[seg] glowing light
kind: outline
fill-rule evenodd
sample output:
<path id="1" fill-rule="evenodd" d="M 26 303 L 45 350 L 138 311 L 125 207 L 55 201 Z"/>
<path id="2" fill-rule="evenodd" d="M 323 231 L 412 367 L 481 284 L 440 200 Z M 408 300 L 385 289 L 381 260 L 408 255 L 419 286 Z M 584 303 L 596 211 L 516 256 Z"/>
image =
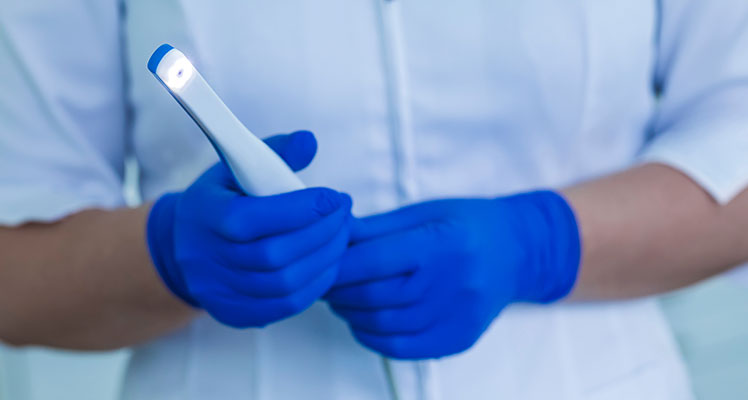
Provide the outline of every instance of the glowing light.
<path id="1" fill-rule="evenodd" d="M 166 78 L 164 81 L 169 88 L 173 90 L 178 90 L 185 86 L 187 82 L 191 79 L 194 73 L 194 66 L 184 57 L 180 57 L 171 65 L 167 71 Z"/>

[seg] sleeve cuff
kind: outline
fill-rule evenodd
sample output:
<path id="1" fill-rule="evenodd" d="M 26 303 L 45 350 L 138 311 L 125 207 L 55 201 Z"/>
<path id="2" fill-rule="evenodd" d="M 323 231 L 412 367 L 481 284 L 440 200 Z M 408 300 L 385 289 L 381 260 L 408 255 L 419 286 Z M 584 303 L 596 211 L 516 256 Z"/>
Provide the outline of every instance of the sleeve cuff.
<path id="1" fill-rule="evenodd" d="M 9 194 L 0 200 L 0 225 L 7 226 L 17 226 L 30 222 L 53 222 L 82 210 L 95 208 L 104 209 L 111 209 L 121 207 L 125 205 L 124 197 L 111 192 L 103 193 L 103 191 L 83 188 L 77 193 L 57 191 L 50 187 L 44 188 L 39 187 L 35 188 L 25 188 L 17 190 L 8 189 Z"/>
<path id="2" fill-rule="evenodd" d="M 748 121 L 740 127 L 737 123 L 732 126 L 725 126 L 718 128 L 706 124 L 698 129 L 691 127 L 687 130 L 665 132 L 657 136 L 643 151 L 639 159 L 641 163 L 656 162 L 670 166 L 686 174 L 705 190 L 720 204 L 727 204 L 748 186 Z"/>

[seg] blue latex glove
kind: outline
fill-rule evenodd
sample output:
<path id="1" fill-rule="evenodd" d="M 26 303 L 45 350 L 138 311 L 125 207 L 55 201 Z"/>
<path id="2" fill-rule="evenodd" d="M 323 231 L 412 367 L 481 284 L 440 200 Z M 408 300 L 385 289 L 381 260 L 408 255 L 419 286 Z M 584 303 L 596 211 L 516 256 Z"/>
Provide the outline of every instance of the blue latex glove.
<path id="1" fill-rule="evenodd" d="M 325 297 L 335 313 L 346 320 L 360 343 L 386 356 L 403 359 L 435 358 L 464 351 L 473 345 L 503 308 L 514 302 L 550 303 L 560 299 L 569 293 L 575 281 L 580 260 L 580 240 L 573 212 L 564 199 L 553 192 L 541 191 L 495 199 L 465 199 L 433 201 L 407 207 L 388 213 L 357 220 L 353 224 L 351 246 L 341 261 L 340 274 L 336 285 Z"/>
<path id="2" fill-rule="evenodd" d="M 243 195 L 225 163 L 218 163 L 209 169 L 184 192 L 163 195 L 153 206 L 147 225 L 147 240 L 154 264 L 166 286 L 177 296 L 193 306 L 204 309 L 220 322 L 235 327 L 259 327 L 294 315 L 309 307 L 331 287 L 338 273 L 338 263 L 348 244 L 351 201 L 350 196 L 325 188 L 315 188 L 267 197 L 251 197 Z M 316 151 L 316 141 L 310 132 L 298 132 L 293 134 L 276 136 L 266 141 L 295 171 L 310 163 Z"/>

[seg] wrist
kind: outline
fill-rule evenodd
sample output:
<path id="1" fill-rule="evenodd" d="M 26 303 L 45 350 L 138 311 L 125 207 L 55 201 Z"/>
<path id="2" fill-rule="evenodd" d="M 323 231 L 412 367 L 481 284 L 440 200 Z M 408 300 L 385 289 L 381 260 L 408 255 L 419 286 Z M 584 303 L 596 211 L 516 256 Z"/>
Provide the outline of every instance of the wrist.
<path id="1" fill-rule="evenodd" d="M 558 301 L 570 293 L 576 281 L 581 259 L 581 240 L 575 215 L 569 203 L 558 193 L 546 190 L 521 194 L 502 199 L 512 203 L 512 209 L 517 219 L 515 228 L 524 249 L 524 260 L 518 271 L 518 289 L 515 297 L 516 301 L 547 304 Z"/>
<path id="2" fill-rule="evenodd" d="M 175 193 L 167 193 L 157 200 L 152 207 L 148 217 L 146 232 L 146 236 L 149 252 L 155 268 L 162 281 L 171 292 L 184 302 L 194 307 L 199 307 L 196 301 L 190 296 L 174 254 L 174 227 L 176 207 L 179 195 Z"/>

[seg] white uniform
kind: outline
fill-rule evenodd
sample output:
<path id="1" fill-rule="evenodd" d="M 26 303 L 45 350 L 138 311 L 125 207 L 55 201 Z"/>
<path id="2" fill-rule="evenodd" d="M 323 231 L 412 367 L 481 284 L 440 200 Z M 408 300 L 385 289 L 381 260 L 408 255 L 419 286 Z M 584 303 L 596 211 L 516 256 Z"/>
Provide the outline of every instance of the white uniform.
<path id="1" fill-rule="evenodd" d="M 144 199 L 153 199 L 166 191 L 184 188 L 217 158 L 206 139 L 145 68 L 150 53 L 164 41 L 184 50 L 246 126 L 262 135 L 308 128 L 317 134 L 320 149 L 315 163 L 301 175 L 306 184 L 329 186 L 353 194 L 357 214 L 379 212 L 409 202 L 438 197 L 499 195 L 542 186 L 556 187 L 623 168 L 644 159 L 668 163 L 691 176 L 719 201 L 726 202 L 748 184 L 748 2 L 741 0 L 569 0 L 482 1 L 382 0 L 267 1 L 128 0 L 122 11 L 115 0 L 0 1 L 0 222 L 13 225 L 32 220 L 54 220 L 82 208 L 122 206 L 123 159 L 133 154 L 141 166 L 140 186 Z M 395 372 L 402 399 L 687 399 L 691 396 L 683 365 L 655 300 L 599 304 L 509 307 L 472 349 L 460 355 L 426 363 L 396 362 Z M 183 330 L 136 349 L 125 383 L 124 399 L 383 399 L 388 394 L 378 356 L 357 345 L 343 324 L 320 303 L 304 313 L 263 330 L 230 330 L 204 317 Z"/>

